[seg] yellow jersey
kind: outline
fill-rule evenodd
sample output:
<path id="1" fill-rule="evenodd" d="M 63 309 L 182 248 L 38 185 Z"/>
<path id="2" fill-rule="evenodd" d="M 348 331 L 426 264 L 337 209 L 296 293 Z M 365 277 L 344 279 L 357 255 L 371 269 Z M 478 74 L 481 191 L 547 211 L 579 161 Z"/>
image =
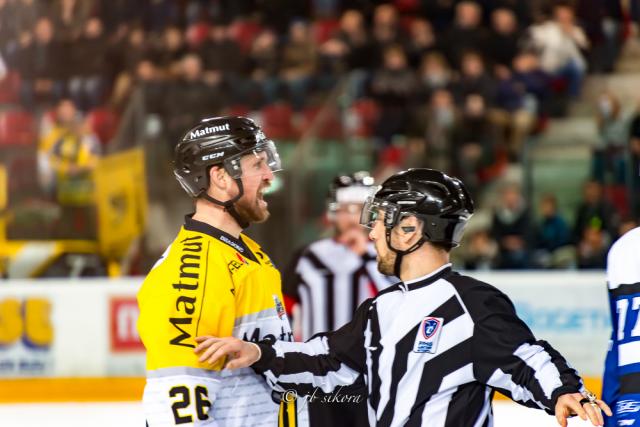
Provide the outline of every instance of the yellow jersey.
<path id="1" fill-rule="evenodd" d="M 143 400 L 148 427 L 182 425 L 213 425 L 222 427 L 277 426 L 279 405 L 272 398 L 272 390 L 261 377 L 248 368 L 231 371 L 223 369 L 223 360 L 212 366 L 198 362 L 198 357 L 193 351 L 196 345 L 194 338 L 201 335 L 230 336 L 253 341 L 269 338 L 291 341 L 292 335 L 289 323 L 282 301 L 280 274 L 258 244 L 243 234 L 238 239 L 210 225 L 194 220 L 188 216 L 177 237 L 154 266 L 146 278 L 138 294 L 139 313 L 138 330 L 147 351 L 147 379 Z"/>

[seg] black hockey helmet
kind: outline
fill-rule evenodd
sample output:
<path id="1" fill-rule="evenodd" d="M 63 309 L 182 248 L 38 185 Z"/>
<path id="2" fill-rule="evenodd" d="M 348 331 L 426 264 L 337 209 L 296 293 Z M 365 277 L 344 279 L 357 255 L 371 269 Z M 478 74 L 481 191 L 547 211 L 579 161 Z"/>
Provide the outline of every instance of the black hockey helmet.
<path id="1" fill-rule="evenodd" d="M 341 204 L 364 204 L 368 197 L 375 192 L 374 179 L 367 171 L 359 171 L 354 173 L 338 175 L 332 181 L 330 185 L 327 199 L 329 212 L 335 212 Z"/>
<path id="2" fill-rule="evenodd" d="M 174 156 L 174 174 L 182 187 L 192 198 L 203 197 L 211 202 L 225 207 L 242 227 L 246 228 L 248 224 L 241 222 L 232 206 L 243 194 L 241 177 L 251 172 L 242 170 L 240 160 L 243 156 L 251 154 L 256 155 L 262 152 L 266 153 L 266 164 L 273 172 L 281 170 L 280 159 L 273 141 L 267 139 L 259 126 L 252 120 L 245 117 L 225 116 L 204 119 L 184 134 L 181 140 L 176 146 Z M 221 165 L 237 182 L 240 190 L 238 195 L 229 201 L 221 201 L 211 198 L 206 192 L 209 186 L 209 167 Z"/>
<path id="3" fill-rule="evenodd" d="M 228 116 L 203 119 L 194 127 L 185 133 L 175 149 L 174 166 L 174 172 L 178 181 L 186 192 L 193 197 L 197 197 L 207 190 L 209 185 L 208 172 L 209 167 L 216 165 L 222 165 L 231 176 L 237 179 L 241 177 L 243 173 L 240 166 L 240 158 L 244 155 L 263 151 L 267 153 L 267 164 L 274 172 L 281 169 L 280 159 L 274 144 L 271 140 L 267 139 L 259 126 L 250 118 Z"/>
<path id="4" fill-rule="evenodd" d="M 439 171 L 425 168 L 417 168 L 400 172 L 387 179 L 373 196 L 368 199 L 363 209 L 360 223 L 371 228 L 382 209 L 384 213 L 384 223 L 387 233 L 406 216 L 416 216 L 424 222 L 423 233 L 423 241 L 442 244 L 451 248 L 459 245 L 465 225 L 474 212 L 473 200 L 462 182 Z"/>

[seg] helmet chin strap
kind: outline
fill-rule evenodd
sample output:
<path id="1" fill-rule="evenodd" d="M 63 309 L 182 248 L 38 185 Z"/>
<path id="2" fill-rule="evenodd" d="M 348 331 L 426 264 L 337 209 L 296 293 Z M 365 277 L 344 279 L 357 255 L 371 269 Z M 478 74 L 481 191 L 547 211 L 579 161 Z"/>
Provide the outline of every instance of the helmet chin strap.
<path id="1" fill-rule="evenodd" d="M 402 261 L 404 256 L 415 251 L 425 243 L 426 241 L 423 236 L 413 245 L 409 248 L 405 250 L 399 250 L 394 248 L 391 243 L 391 229 L 386 227 L 385 233 L 387 245 L 392 252 L 396 253 L 396 259 L 394 265 L 394 275 L 400 279 L 400 273 Z"/>
<path id="2" fill-rule="evenodd" d="M 244 195 L 244 190 L 241 178 L 236 178 L 235 180 L 238 186 L 239 190 L 239 194 L 227 201 L 223 202 L 214 198 L 210 196 L 205 192 L 199 197 L 203 197 L 206 200 L 210 202 L 223 207 L 234 219 L 237 223 L 243 230 L 247 228 L 250 224 L 245 220 L 241 217 L 235 209 L 234 204 Z"/>

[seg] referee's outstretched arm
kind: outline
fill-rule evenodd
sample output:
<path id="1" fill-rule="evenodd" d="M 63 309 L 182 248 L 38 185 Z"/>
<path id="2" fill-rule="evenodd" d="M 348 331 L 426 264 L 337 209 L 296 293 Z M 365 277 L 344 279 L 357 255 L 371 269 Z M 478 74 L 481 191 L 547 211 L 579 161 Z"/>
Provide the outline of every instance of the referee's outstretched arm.
<path id="1" fill-rule="evenodd" d="M 518 403 L 554 414 L 554 409 L 558 396 L 568 393 L 585 392 L 584 384 L 578 374 L 556 350 L 547 341 L 537 341 L 525 323 L 518 317 L 510 300 L 502 293 L 493 287 L 485 286 L 471 287 L 462 297 L 475 325 L 471 349 L 475 379 L 503 393 Z"/>
<path id="2" fill-rule="evenodd" d="M 335 331 L 314 336 L 308 342 L 263 341 L 253 345 L 260 349 L 251 360 L 241 353 L 241 358 L 228 360 L 226 366 L 231 369 L 251 365 L 255 371 L 264 375 L 268 383 L 276 390 L 294 390 L 299 394 L 312 394 L 316 387 L 328 394 L 338 387 L 354 384 L 361 375 L 366 374 L 366 365 L 365 331 L 371 300 L 366 300 L 357 310 L 352 321 Z M 238 352 L 242 349 L 234 347 L 242 341 L 227 338 L 202 337 L 195 339 L 201 344 L 194 350 L 201 355 L 200 360 L 213 363 L 224 356 Z"/>

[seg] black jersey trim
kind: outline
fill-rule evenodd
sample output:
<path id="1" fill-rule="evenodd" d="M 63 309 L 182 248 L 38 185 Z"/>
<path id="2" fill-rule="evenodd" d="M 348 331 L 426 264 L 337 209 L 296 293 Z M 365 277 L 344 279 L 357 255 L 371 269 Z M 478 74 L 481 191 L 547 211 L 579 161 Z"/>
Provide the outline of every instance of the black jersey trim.
<path id="1" fill-rule="evenodd" d="M 203 222 L 193 219 L 193 214 L 185 216 L 184 228 L 189 231 L 193 231 L 205 234 L 233 248 L 242 255 L 255 262 L 260 264 L 256 256 L 243 241 L 217 228 Z"/>

